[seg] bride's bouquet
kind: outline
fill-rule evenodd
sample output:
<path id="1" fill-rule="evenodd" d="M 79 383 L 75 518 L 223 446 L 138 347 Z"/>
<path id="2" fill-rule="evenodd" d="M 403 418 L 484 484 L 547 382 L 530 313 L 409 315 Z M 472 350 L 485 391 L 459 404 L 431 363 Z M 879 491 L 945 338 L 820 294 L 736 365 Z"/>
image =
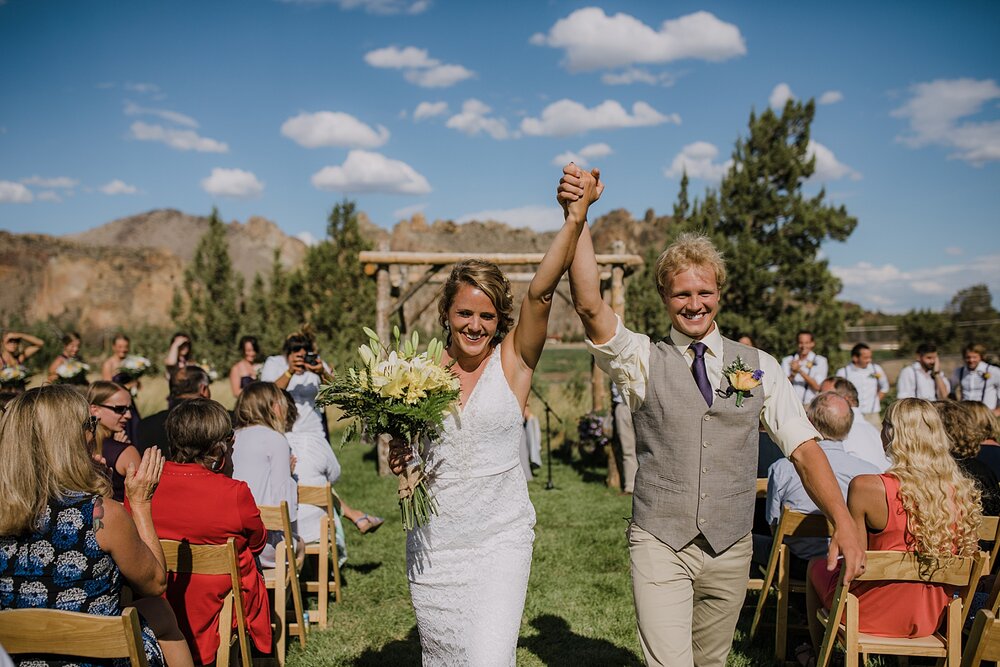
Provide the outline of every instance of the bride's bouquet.
<path id="1" fill-rule="evenodd" d="M 73 384 L 81 382 L 86 383 L 86 374 L 91 369 L 89 365 L 77 359 L 66 359 L 55 370 L 57 377 L 56 382 L 63 383 Z"/>
<path id="2" fill-rule="evenodd" d="M 137 379 L 153 371 L 154 369 L 151 360 L 145 357 L 137 355 L 128 355 L 122 362 L 116 372 L 116 374 L 125 376 L 129 382 Z"/>
<path id="3" fill-rule="evenodd" d="M 405 471 L 399 475 L 398 493 L 403 525 L 406 530 L 425 525 L 437 509 L 427 487 L 420 445 L 425 438 L 433 438 L 441 426 L 446 413 L 453 409 L 460 395 L 460 382 L 452 371 L 441 364 L 444 345 L 436 339 L 432 339 L 424 352 L 417 353 L 419 338 L 416 332 L 401 341 L 398 327 L 393 329 L 394 349 L 384 347 L 375 332 L 366 327 L 364 331 L 370 342 L 359 349 L 362 365 L 350 368 L 331 383 L 323 386 L 317 397 L 317 405 L 335 405 L 345 413 L 342 419 L 352 419 L 344 434 L 343 441 L 351 440 L 361 432 L 372 434 L 386 433 L 409 442 L 413 456 Z"/>

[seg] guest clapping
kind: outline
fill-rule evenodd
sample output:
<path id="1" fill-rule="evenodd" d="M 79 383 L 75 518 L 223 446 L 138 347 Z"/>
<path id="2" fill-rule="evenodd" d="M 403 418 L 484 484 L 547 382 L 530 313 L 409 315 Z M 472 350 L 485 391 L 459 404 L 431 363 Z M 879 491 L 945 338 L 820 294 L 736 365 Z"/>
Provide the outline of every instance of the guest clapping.
<path id="1" fill-rule="evenodd" d="M 140 454 L 125 431 L 125 427 L 131 417 L 132 397 L 128 390 L 121 386 L 112 382 L 98 381 L 90 385 L 87 395 L 87 400 L 90 405 L 90 413 L 99 419 L 96 443 L 98 453 L 105 461 L 109 471 L 114 499 L 123 503 L 125 495 L 125 476 L 129 467 L 137 467 L 140 461 Z"/>
<path id="2" fill-rule="evenodd" d="M 0 529 L 0 591 L 0 609 L 42 607 L 109 616 L 121 615 L 120 592 L 124 581 L 140 596 L 160 596 L 166 587 L 165 561 L 153 525 L 149 502 L 163 466 L 162 455 L 153 449 L 128 471 L 126 486 L 132 512 L 128 513 L 120 503 L 107 498 L 109 483 L 96 469 L 91 458 L 94 419 L 90 417 L 86 400 L 73 388 L 54 384 L 32 389 L 9 403 L 0 425 Z M 142 640 L 148 664 L 155 667 L 168 663 L 175 666 L 191 665 L 191 657 L 184 640 L 164 639 L 159 643 L 143 618 Z"/>
<path id="3" fill-rule="evenodd" d="M 260 354 L 260 349 L 257 339 L 253 336 L 245 336 L 240 339 L 238 347 L 241 358 L 230 370 L 229 377 L 232 392 L 234 397 L 239 397 L 243 389 L 257 379 L 258 369 L 257 361 Z"/>
<path id="4" fill-rule="evenodd" d="M 234 435 L 229 414 L 222 405 L 208 399 L 199 398 L 180 402 L 166 418 L 166 431 L 172 446 L 172 460 L 166 464 L 152 506 L 152 514 L 160 539 L 185 540 L 193 544 L 224 544 L 231 536 L 236 539 L 243 600 L 249 632 L 256 649 L 269 653 L 272 639 L 267 590 L 254 558 L 265 546 L 265 532 L 254 497 L 245 483 L 231 479 Z M 230 582 L 228 575 L 169 574 L 167 585 L 167 598 L 178 617 L 180 627 L 193 653 L 201 664 L 213 663 L 219 643 L 219 617 Z"/>

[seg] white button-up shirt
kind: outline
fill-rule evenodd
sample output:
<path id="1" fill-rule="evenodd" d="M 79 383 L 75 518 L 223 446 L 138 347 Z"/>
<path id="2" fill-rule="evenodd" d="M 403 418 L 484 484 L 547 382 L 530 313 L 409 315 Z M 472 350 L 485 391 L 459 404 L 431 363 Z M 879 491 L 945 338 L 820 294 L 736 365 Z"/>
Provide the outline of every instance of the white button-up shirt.
<path id="1" fill-rule="evenodd" d="M 798 357 L 798 353 L 786 357 L 781 361 L 782 370 L 785 376 L 790 378 L 793 389 L 803 404 L 808 404 L 818 394 L 807 383 L 799 371 L 793 377 L 789 377 L 792 375 L 791 364 Z M 803 362 L 800 358 L 800 362 L 806 369 L 807 375 L 820 385 L 827 376 L 828 372 L 828 360 L 823 356 L 811 351 Z"/>
<path id="2" fill-rule="evenodd" d="M 956 387 L 960 386 L 962 399 L 982 402 L 991 409 L 996 409 L 998 404 L 998 395 L 1000 395 L 1000 367 L 988 364 L 984 361 L 980 361 L 975 370 L 970 371 L 964 364 L 954 371 L 953 383 Z"/>
<path id="3" fill-rule="evenodd" d="M 760 368 L 763 372 L 761 383 L 765 399 L 760 419 L 773 440 L 787 457 L 801 444 L 821 437 L 806 417 L 803 407 L 775 358 L 758 349 Z M 648 379 L 651 342 L 648 336 L 628 330 L 619 318 L 616 334 L 608 341 L 599 345 L 587 340 L 587 345 L 597 364 L 618 386 L 623 398 L 634 413 L 644 403 Z M 723 384 L 723 339 L 716 324 L 701 341 L 707 348 L 704 358 L 708 378 L 713 390 L 718 390 Z M 669 335 L 670 341 L 690 366 L 694 363 L 694 353 L 690 348 L 693 339 L 672 328 Z"/>
<path id="4" fill-rule="evenodd" d="M 845 378 L 851 382 L 857 390 L 859 398 L 859 406 L 863 414 L 880 413 L 880 405 L 879 392 L 885 393 L 889 391 L 889 384 L 884 371 L 879 365 L 873 362 L 864 368 L 859 368 L 852 363 L 837 370 L 836 375 Z"/>
<path id="5" fill-rule="evenodd" d="M 936 380 L 923 368 L 919 361 L 901 369 L 897 382 L 897 399 L 908 398 L 917 398 L 930 401 L 938 400 Z M 950 383 L 946 378 L 942 377 L 946 393 L 950 390 Z"/>

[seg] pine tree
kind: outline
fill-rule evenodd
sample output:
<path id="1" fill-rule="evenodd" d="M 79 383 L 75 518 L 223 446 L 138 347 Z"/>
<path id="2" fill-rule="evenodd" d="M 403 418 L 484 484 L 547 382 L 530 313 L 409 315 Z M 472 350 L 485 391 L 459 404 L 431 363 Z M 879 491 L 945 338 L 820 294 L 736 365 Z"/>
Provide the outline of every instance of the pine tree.
<path id="1" fill-rule="evenodd" d="M 845 241 L 858 223 L 843 206 L 835 207 L 825 202 L 825 189 L 810 198 L 804 195 L 802 187 L 815 170 L 815 159 L 809 156 L 810 127 L 816 110 L 813 100 L 805 103 L 789 100 L 780 116 L 769 109 L 759 116 L 751 112 L 748 137 L 736 140 L 732 164 L 718 191 L 708 190 L 702 203 L 695 202 L 691 215 L 682 227 L 709 234 L 726 257 L 728 274 L 718 321 L 724 334 L 749 333 L 762 349 L 785 350 L 793 344 L 795 332 L 803 328 L 813 331 L 820 351 L 835 350 L 843 332 L 843 313 L 836 299 L 842 285 L 818 255 L 824 240 Z M 682 188 L 679 207 L 686 201 L 686 188 Z"/>
<path id="2" fill-rule="evenodd" d="M 217 210 L 213 209 L 208 229 L 199 241 L 192 259 L 184 272 L 182 293 L 175 293 L 171 311 L 175 323 L 194 338 L 193 348 L 198 361 L 205 359 L 214 364 L 217 370 L 223 372 L 236 354 L 235 349 L 239 334 L 243 283 L 242 277 L 233 268 L 228 249 L 225 225 L 221 222 Z"/>

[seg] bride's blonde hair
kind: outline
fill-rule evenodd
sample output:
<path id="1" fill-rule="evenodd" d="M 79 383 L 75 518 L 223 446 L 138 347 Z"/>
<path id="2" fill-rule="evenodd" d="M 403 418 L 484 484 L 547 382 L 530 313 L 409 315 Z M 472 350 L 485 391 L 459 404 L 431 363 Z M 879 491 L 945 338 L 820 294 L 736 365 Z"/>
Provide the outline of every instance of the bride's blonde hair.
<path id="1" fill-rule="evenodd" d="M 894 403 L 887 410 L 883 426 L 885 438 L 889 441 L 887 452 L 893 462 L 887 473 L 896 477 L 900 484 L 899 494 L 907 517 L 907 527 L 914 540 L 913 549 L 924 558 L 935 563 L 948 563 L 954 556 L 967 557 L 978 551 L 978 531 L 982 518 L 981 495 L 974 483 L 961 472 L 950 453 L 949 440 L 937 411 L 929 401 L 907 397 Z"/>

